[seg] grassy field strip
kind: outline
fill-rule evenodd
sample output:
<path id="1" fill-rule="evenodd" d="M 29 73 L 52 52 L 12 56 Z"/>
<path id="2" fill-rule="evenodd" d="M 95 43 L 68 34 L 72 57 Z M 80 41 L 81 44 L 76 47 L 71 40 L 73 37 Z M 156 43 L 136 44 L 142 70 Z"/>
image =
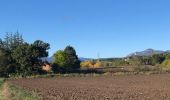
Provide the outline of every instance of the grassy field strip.
<path id="1" fill-rule="evenodd" d="M 9 99 L 16 100 L 40 100 L 40 97 L 39 99 L 37 95 L 26 91 L 20 88 L 16 87 L 12 85 L 9 86 L 10 92 L 13 97 L 12 97 Z"/>
<path id="2" fill-rule="evenodd" d="M 3 85 L 5 81 L 5 79 L 4 78 L 0 78 L 0 100 L 4 100 L 5 99 L 3 95 L 4 95 L 3 92 L 4 94 L 3 87 L 5 85 Z"/>
<path id="3" fill-rule="evenodd" d="M 2 78 L 0 78 L 0 100 L 40 100 L 40 97 L 39 99 L 37 95 L 36 97 L 36 94 L 31 93 L 24 90 L 20 88 L 18 88 L 13 85 L 11 85 L 4 81 L 6 80 Z"/>

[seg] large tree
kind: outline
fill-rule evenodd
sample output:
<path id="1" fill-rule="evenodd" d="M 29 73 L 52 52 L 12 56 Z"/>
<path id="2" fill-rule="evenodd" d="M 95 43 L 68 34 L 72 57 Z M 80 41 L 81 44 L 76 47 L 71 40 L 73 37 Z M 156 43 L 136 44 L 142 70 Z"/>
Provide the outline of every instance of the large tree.
<path id="1" fill-rule="evenodd" d="M 14 73 L 17 73 L 19 66 L 17 64 L 15 59 L 13 59 L 11 55 L 14 49 L 18 47 L 18 46 L 23 44 L 24 42 L 23 38 L 21 37 L 23 36 L 18 33 L 20 32 L 13 33 L 9 33 L 7 32 L 4 39 L 0 38 L 0 71 L 1 77 L 2 75 L 7 76 Z"/>
<path id="2" fill-rule="evenodd" d="M 25 44 L 19 46 L 14 50 L 13 50 L 12 54 L 13 60 L 14 58 L 17 62 L 18 63 L 22 66 L 27 66 L 32 64 L 28 61 L 31 61 L 31 57 L 30 53 L 31 55 L 31 50 L 29 44 L 25 43 Z"/>
<path id="3" fill-rule="evenodd" d="M 16 61 L 20 66 L 20 72 L 24 74 L 25 75 L 34 73 L 38 73 L 41 69 L 41 58 L 43 57 L 47 57 L 48 55 L 48 51 L 46 51 L 50 48 L 48 43 L 43 42 L 43 41 L 38 40 L 36 41 L 32 44 L 31 45 L 27 43 L 23 44 L 24 45 L 20 45 L 15 49 L 13 50 L 12 55 L 13 59 L 17 60 Z"/>
<path id="4" fill-rule="evenodd" d="M 2 48 L 0 48 L 0 76 L 9 76 L 7 75 L 11 74 L 15 72 L 16 66 L 12 58 L 11 57 L 10 52 Z"/>
<path id="5" fill-rule="evenodd" d="M 50 47 L 50 45 L 49 44 L 44 42 L 40 40 L 36 40 L 34 43 L 30 44 L 27 43 L 23 41 L 22 35 L 18 34 L 20 33 L 18 32 L 14 33 L 6 33 L 6 35 L 4 39 L 0 39 L 0 74 L 7 75 L 8 75 L 12 73 L 16 73 L 24 75 L 29 75 L 33 73 L 37 73 L 40 71 L 42 62 L 41 58 L 43 57 L 47 57 L 48 55 L 48 50 Z"/>
<path id="6" fill-rule="evenodd" d="M 69 67 L 73 69 L 81 68 L 80 67 L 80 60 L 79 60 L 75 50 L 72 46 L 67 46 L 64 50 L 64 52 L 66 56 L 67 67 Z"/>
<path id="7" fill-rule="evenodd" d="M 33 52 L 33 56 L 36 58 L 40 58 L 49 56 L 48 55 L 48 51 L 50 48 L 50 44 L 48 43 L 46 43 L 40 40 L 36 40 L 32 45 L 31 43 L 31 48 Z"/>
<path id="8" fill-rule="evenodd" d="M 0 48 L 4 48 L 4 42 L 0 37 Z"/>
<path id="9" fill-rule="evenodd" d="M 53 63 L 58 66 L 62 68 L 66 67 L 67 62 L 66 61 L 66 56 L 64 52 L 65 51 L 59 50 L 52 56 L 55 58 Z"/>
<path id="10" fill-rule="evenodd" d="M 0 48 L 7 49 L 7 50 L 11 50 L 17 47 L 18 46 L 23 44 L 24 42 L 23 38 L 21 37 L 23 36 L 18 33 L 20 32 L 13 33 L 9 33 L 7 32 L 4 39 L 0 39 Z"/>
<path id="11" fill-rule="evenodd" d="M 55 66 L 54 66 L 56 69 L 56 65 L 58 67 L 61 69 L 65 69 L 67 71 L 76 69 L 80 68 L 80 62 L 77 55 L 76 56 L 76 52 L 74 48 L 70 46 L 67 46 L 64 50 L 63 52 L 63 50 L 59 50 L 53 55 L 54 59 L 53 65 L 54 63 Z"/>

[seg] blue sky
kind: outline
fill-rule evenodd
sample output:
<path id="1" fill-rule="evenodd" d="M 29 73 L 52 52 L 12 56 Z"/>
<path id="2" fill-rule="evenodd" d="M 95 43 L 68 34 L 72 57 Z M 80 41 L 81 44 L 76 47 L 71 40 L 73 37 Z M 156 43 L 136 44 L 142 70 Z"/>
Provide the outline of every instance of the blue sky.
<path id="1" fill-rule="evenodd" d="M 170 0 L 0 0 L 0 38 L 7 32 L 15 32 L 17 29 L 22 34 L 26 41 L 31 42 L 37 39 L 40 39 L 47 42 L 51 43 L 50 56 L 57 50 L 63 49 L 68 45 L 74 46 L 77 51 L 77 54 L 82 57 L 96 58 L 98 53 L 100 54 L 100 57 L 121 57 L 125 56 L 130 53 L 136 51 L 140 51 L 145 49 L 150 48 L 161 50 L 170 50 L 170 10 Z"/>

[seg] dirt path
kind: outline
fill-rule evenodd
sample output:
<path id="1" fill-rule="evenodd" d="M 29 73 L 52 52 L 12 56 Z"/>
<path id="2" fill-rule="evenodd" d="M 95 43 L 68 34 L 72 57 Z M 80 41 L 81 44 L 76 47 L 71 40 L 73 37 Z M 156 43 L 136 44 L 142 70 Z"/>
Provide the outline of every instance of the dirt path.
<path id="1" fill-rule="evenodd" d="M 43 97 L 43 100 L 170 100 L 170 74 L 158 74 L 156 75 L 141 75 L 121 76 L 115 76 L 95 77 L 73 77 L 43 78 L 23 79 L 16 80 L 12 80 L 8 81 L 10 82 L 16 86 L 19 86 L 24 88 L 25 90 L 32 91 L 36 92 L 40 97 Z"/>

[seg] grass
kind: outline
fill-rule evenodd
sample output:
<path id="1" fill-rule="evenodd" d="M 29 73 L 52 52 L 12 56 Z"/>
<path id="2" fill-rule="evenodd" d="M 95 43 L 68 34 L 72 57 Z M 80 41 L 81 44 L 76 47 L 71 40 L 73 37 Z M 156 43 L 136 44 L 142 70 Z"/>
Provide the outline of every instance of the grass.
<path id="1" fill-rule="evenodd" d="M 3 85 L 5 81 L 5 79 L 4 78 L 0 78 L 0 100 L 4 100 L 3 93 Z"/>
<path id="2" fill-rule="evenodd" d="M 170 59 L 166 60 L 161 64 L 161 68 L 164 70 L 170 70 L 170 60 L 168 60 Z"/>
<path id="3" fill-rule="evenodd" d="M 107 76 L 122 75 L 127 75 L 131 74 L 129 75 L 144 74 L 150 74 L 154 73 L 152 74 L 159 73 L 164 73 L 161 69 L 160 67 L 156 66 L 144 65 L 140 65 L 142 66 L 130 66 L 124 67 L 126 66 L 119 67 L 115 67 L 103 68 L 99 68 L 85 69 L 77 70 L 70 72 L 63 72 L 53 73 L 43 74 L 39 75 L 41 74 L 27 76 L 24 78 L 43 78 L 60 77 L 90 77 L 88 76 L 92 77 L 95 76 L 93 77 L 100 76 L 105 76 L 109 75 Z M 15 76 L 10 76 L 10 79 L 19 79 L 24 77 L 20 76 L 15 75 L 17 76 L 13 75 Z"/>
<path id="4" fill-rule="evenodd" d="M 12 97 L 9 99 L 14 100 L 40 100 L 40 99 L 36 94 L 28 92 L 22 89 L 12 85 L 10 85 L 9 88 L 10 93 Z"/>
<path id="5" fill-rule="evenodd" d="M 5 78 L 0 78 L 0 100 L 40 100 L 40 98 L 38 98 L 38 96 L 32 93 L 26 91 L 20 88 L 14 87 L 16 86 L 11 85 L 6 82 L 5 83 Z"/>
<path id="6" fill-rule="evenodd" d="M 5 82 L 5 78 L 0 78 L 0 86 L 1 88 L 4 82 Z"/>
<path id="7" fill-rule="evenodd" d="M 160 70 L 160 67 L 154 66 L 144 65 L 146 66 L 142 65 L 144 66 L 138 66 L 124 67 L 116 68 L 118 67 L 110 68 L 105 68 L 89 69 L 85 70 L 87 69 L 82 70 L 82 73 L 81 71 L 70 73 L 72 72 L 64 73 L 52 73 L 40 75 L 35 75 L 24 77 L 27 78 L 43 78 L 60 77 L 92 77 L 105 76 L 109 76 L 130 75 L 144 74 L 148 75 L 153 74 L 158 74 L 165 73 L 165 71 Z M 18 79 L 23 77 L 9 77 L 12 79 Z"/>

